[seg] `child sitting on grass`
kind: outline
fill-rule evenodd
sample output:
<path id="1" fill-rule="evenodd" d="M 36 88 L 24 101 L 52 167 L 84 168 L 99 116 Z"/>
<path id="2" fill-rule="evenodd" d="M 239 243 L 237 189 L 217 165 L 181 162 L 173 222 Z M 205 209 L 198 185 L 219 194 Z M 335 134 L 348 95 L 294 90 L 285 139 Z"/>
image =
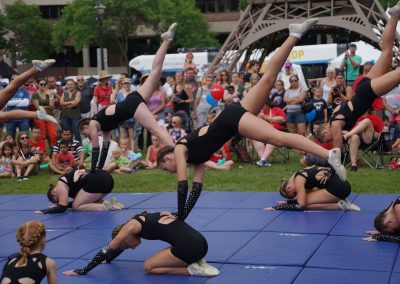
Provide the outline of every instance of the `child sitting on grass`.
<path id="1" fill-rule="evenodd" d="M 229 146 L 228 143 L 227 143 L 215 153 L 210 157 L 209 161 L 206 162 L 205 165 L 208 168 L 222 170 L 230 170 L 234 163 L 231 159 Z"/>
<path id="2" fill-rule="evenodd" d="M 112 159 L 109 165 L 107 166 L 106 171 L 112 173 L 110 172 L 119 173 L 132 173 L 133 171 L 131 167 L 129 165 L 129 158 L 123 155 L 122 152 L 121 148 L 117 147 L 112 152 Z"/>
<path id="3" fill-rule="evenodd" d="M 12 162 L 13 150 L 13 145 L 9 142 L 5 142 L 2 146 L 1 150 L 0 165 L 0 178 L 6 178 L 15 177 L 14 171 L 14 167 Z"/>
<path id="4" fill-rule="evenodd" d="M 55 159 L 55 163 L 50 163 L 49 166 L 51 171 L 55 174 L 61 174 L 61 175 L 69 172 L 73 170 L 74 160 L 73 154 L 68 150 L 69 148 L 69 142 L 64 140 L 60 141 L 62 142 L 59 142 L 59 146 L 60 152 L 57 154 Z"/>

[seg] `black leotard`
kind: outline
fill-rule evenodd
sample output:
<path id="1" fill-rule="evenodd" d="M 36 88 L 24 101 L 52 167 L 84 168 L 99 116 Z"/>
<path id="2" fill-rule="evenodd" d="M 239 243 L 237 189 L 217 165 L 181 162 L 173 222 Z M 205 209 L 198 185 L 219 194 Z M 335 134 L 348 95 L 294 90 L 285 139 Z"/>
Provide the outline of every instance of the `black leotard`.
<path id="1" fill-rule="evenodd" d="M 179 220 L 175 220 L 168 224 L 163 224 L 159 223 L 161 216 L 160 212 L 154 213 L 140 213 L 132 218 L 136 220 L 143 226 L 138 236 L 144 239 L 153 240 L 161 240 L 171 244 L 171 253 L 176 257 L 189 264 L 190 264 L 199 260 L 205 256 L 208 250 L 208 245 L 206 240 L 203 235 L 184 222 Z M 142 220 L 141 216 L 146 220 Z"/>
<path id="2" fill-rule="evenodd" d="M 240 119 L 247 111 L 238 103 L 232 103 L 226 107 L 210 125 L 204 127 L 208 127 L 207 132 L 203 135 L 199 136 L 199 132 L 202 128 L 199 129 L 180 139 L 177 143 L 185 145 L 188 149 L 188 155 L 187 162 L 193 164 L 200 164 L 208 161 L 212 154 L 216 152 L 231 138 L 238 134 L 238 127 Z"/>
<path id="3" fill-rule="evenodd" d="M 0 282 L 2 282 L 5 278 L 9 278 L 11 282 L 4 282 L 13 284 L 14 283 L 18 284 L 20 279 L 24 278 L 28 278 L 32 279 L 36 283 L 40 283 L 43 278 L 46 277 L 47 273 L 46 260 L 47 256 L 41 253 L 30 254 L 26 266 L 16 267 L 17 262 L 21 256 L 20 254 L 15 255 L 9 258 L 4 267 Z"/>
<path id="4" fill-rule="evenodd" d="M 371 86 L 371 80 L 367 77 L 362 78 L 356 88 L 355 95 L 350 99 L 354 110 L 350 110 L 348 105 L 348 101 L 341 103 L 339 107 L 332 114 L 330 118 L 330 122 L 337 120 L 341 120 L 345 122 L 343 130 L 351 130 L 356 123 L 359 117 L 365 114 L 372 105 L 374 101 L 378 96 L 374 92 Z M 345 118 L 337 118 L 340 114 Z"/>
<path id="5" fill-rule="evenodd" d="M 326 189 L 330 193 L 340 199 L 344 199 L 350 195 L 351 191 L 351 187 L 348 181 L 342 181 L 336 173 L 332 169 L 316 166 L 305 168 L 300 170 L 295 173 L 295 177 L 300 176 L 306 179 L 305 188 L 308 189 L 318 188 L 319 189 Z M 321 183 L 316 177 L 319 172 L 321 172 L 327 177 L 327 181 L 325 183 Z"/>
<path id="6" fill-rule="evenodd" d="M 103 170 L 97 170 L 92 173 L 88 173 L 79 177 L 75 182 L 74 179 L 75 170 L 61 176 L 59 180 L 66 184 L 69 189 L 68 196 L 71 198 L 75 198 L 79 191 L 82 189 L 86 192 L 91 193 L 100 193 L 107 194 L 111 192 L 113 188 L 114 182 L 112 176 L 107 172 Z"/>
<path id="7" fill-rule="evenodd" d="M 120 102 L 115 105 L 115 110 L 114 114 L 110 115 L 106 115 L 106 107 L 93 116 L 92 118 L 100 123 L 102 131 L 110 131 L 118 127 L 120 123 L 131 118 L 133 118 L 140 103 L 145 102 L 142 96 L 136 91 L 134 91 L 127 96 L 124 101 Z"/>

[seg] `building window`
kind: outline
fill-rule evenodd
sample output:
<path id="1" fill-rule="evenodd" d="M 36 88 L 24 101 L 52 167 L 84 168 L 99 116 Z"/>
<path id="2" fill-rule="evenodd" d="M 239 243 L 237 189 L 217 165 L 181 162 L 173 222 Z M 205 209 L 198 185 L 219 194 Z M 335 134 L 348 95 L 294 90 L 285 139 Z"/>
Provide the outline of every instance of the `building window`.
<path id="1" fill-rule="evenodd" d="M 66 5 L 43 5 L 39 7 L 42 13 L 43 18 L 46 19 L 57 19 L 61 18 L 62 10 L 65 6 Z"/>
<path id="2" fill-rule="evenodd" d="M 200 9 L 202 13 L 212 13 L 231 12 L 235 12 L 239 11 L 239 0 L 196 0 L 196 6 Z"/>

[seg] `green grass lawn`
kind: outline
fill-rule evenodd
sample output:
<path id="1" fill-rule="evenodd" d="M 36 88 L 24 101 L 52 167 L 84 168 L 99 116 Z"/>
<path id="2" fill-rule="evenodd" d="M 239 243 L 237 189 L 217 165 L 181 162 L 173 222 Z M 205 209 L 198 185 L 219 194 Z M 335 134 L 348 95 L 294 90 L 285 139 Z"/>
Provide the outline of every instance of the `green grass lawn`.
<path id="1" fill-rule="evenodd" d="M 271 167 L 261 168 L 251 164 L 242 164 L 236 163 L 230 171 L 225 171 L 207 170 L 204 183 L 206 190 L 231 191 L 275 191 L 283 177 L 287 177 L 300 168 L 298 161 L 300 156 L 295 154 L 291 153 L 289 163 L 283 165 L 275 162 Z M 143 192 L 176 191 L 176 176 L 159 170 L 146 171 L 148 170 L 140 170 L 135 173 L 127 175 L 114 175 L 115 185 L 114 192 Z M 400 177 L 400 170 L 378 169 L 372 169 L 365 167 L 359 167 L 359 171 L 355 173 L 348 171 L 348 180 L 350 181 L 353 191 L 357 193 L 399 193 Z M 15 178 L 11 179 L 0 179 L 0 194 L 46 193 L 48 184 L 57 182 L 58 176 L 50 174 L 46 170 L 35 176 L 31 176 L 29 181 L 17 182 Z"/>

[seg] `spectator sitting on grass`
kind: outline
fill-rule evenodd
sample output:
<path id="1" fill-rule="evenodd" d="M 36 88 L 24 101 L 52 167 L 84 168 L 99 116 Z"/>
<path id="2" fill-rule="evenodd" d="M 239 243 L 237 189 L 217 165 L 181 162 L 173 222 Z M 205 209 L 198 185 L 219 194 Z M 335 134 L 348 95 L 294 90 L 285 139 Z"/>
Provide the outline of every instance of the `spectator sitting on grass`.
<path id="1" fill-rule="evenodd" d="M 39 154 L 35 148 L 29 145 L 29 137 L 26 131 L 21 131 L 19 135 L 17 151 L 17 155 L 13 156 L 13 163 L 16 167 L 17 175 L 17 181 L 28 180 L 28 177 L 31 172 L 38 172 L 38 165 L 40 158 Z"/>
<path id="2" fill-rule="evenodd" d="M 30 145 L 36 149 L 41 156 L 46 152 L 46 145 L 45 141 L 41 135 L 41 129 L 37 126 L 35 125 L 32 129 L 31 135 L 31 139 L 29 141 L 29 145 Z"/>
<path id="3" fill-rule="evenodd" d="M 122 151 L 121 148 L 117 147 L 112 152 L 112 158 L 111 163 L 107 166 L 106 171 L 112 173 L 110 172 L 119 173 L 132 173 L 132 169 L 129 165 L 129 158 L 122 155 Z"/>
<path id="4" fill-rule="evenodd" d="M 228 142 L 220 149 L 210 157 L 209 161 L 205 162 L 205 166 L 212 169 L 223 170 L 230 170 L 234 163 L 231 158 L 230 153 Z"/>
<path id="5" fill-rule="evenodd" d="M 181 138 L 187 135 L 184 129 L 182 129 L 182 119 L 178 116 L 173 116 L 172 119 L 171 123 L 172 125 L 170 129 L 168 131 L 169 135 L 173 138 L 174 143 L 175 143 Z"/>
<path id="6" fill-rule="evenodd" d="M 69 143 L 66 141 L 62 140 L 59 144 L 59 149 L 60 151 L 56 156 L 52 163 L 49 164 L 50 170 L 55 174 L 64 174 L 69 172 L 73 170 L 74 160 L 72 153 L 68 151 L 68 147 Z"/>
<path id="7" fill-rule="evenodd" d="M 0 178 L 8 178 L 13 177 L 15 176 L 14 171 L 14 167 L 12 162 L 13 150 L 13 146 L 10 142 L 5 142 L 2 147 L 1 149 L 0 166 Z"/>

